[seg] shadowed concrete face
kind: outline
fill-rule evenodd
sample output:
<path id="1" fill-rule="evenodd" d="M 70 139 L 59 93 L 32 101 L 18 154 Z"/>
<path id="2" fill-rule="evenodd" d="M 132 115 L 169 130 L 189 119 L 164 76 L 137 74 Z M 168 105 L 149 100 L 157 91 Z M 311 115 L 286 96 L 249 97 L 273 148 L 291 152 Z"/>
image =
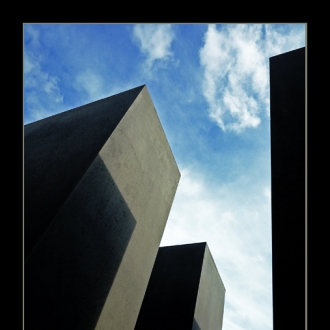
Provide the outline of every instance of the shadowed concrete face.
<path id="1" fill-rule="evenodd" d="M 109 173 L 100 156 L 97 156 L 93 163 L 59 212 L 30 255 L 25 264 L 25 329 L 94 329 L 117 272 L 130 239 L 136 225 L 136 221 L 112 177 Z"/>
<path id="2" fill-rule="evenodd" d="M 305 196 L 305 90 L 305 47 L 296 50 L 275 56 L 270 58 L 270 98 L 271 130 L 271 167 L 272 195 L 272 249 L 273 283 L 273 317 L 275 330 L 282 329 L 304 328 L 305 320 Z M 295 308 L 291 309 L 294 301 Z"/>
<path id="3" fill-rule="evenodd" d="M 192 329 L 193 330 L 201 330 L 201 329 L 198 324 L 195 318 L 194 319 Z"/>
<path id="4" fill-rule="evenodd" d="M 143 87 L 136 93 L 135 98 L 116 125 L 111 124 L 113 128 L 109 136 L 103 141 L 105 134 L 99 140 L 98 149 L 87 140 L 85 147 L 93 150 L 85 152 L 90 156 L 81 162 L 87 169 L 79 169 L 80 174 L 76 176 L 77 183 L 71 182 L 70 187 L 58 180 L 55 169 L 52 169 L 54 187 L 58 183 L 60 188 L 51 187 L 46 199 L 56 191 L 64 202 L 52 206 L 55 210 L 58 206 L 54 219 L 48 218 L 46 227 L 36 235 L 37 241 L 27 258 L 25 264 L 25 306 L 29 305 L 25 312 L 26 329 L 133 329 L 135 324 L 177 186 L 180 175 L 147 89 Z M 69 151 L 61 158 L 61 154 L 57 154 L 61 172 L 68 176 L 75 172 L 72 168 L 68 170 L 66 166 L 79 166 L 79 160 L 74 160 L 81 154 Z M 102 131 L 108 123 L 104 116 L 99 116 L 95 123 L 91 118 L 95 115 L 88 105 L 81 108 L 88 119 Z M 47 171 L 31 170 L 29 173 L 46 175 Z M 48 188 L 41 184 L 38 194 L 42 196 L 42 190 Z M 46 161 L 42 166 L 37 162 L 37 167 L 52 166 Z M 38 123 L 40 131 L 44 128 L 42 123 Z M 70 143 L 70 138 L 64 138 L 64 142 Z M 39 318 L 40 309 L 45 316 Z M 97 132 L 98 128 L 92 127 L 93 132 Z M 48 134 L 39 132 L 36 136 Z M 54 119 L 54 125 L 59 123 Z M 93 133 L 88 138 L 93 139 Z M 73 160 L 73 164 L 66 161 Z"/>
<path id="5" fill-rule="evenodd" d="M 142 86 L 126 92 L 115 95 L 33 123 L 24 126 L 24 132 L 24 254 L 26 258 L 42 235 L 91 164 L 109 137 L 143 88 Z"/>
<path id="6" fill-rule="evenodd" d="M 222 328 L 222 323 L 225 289 L 210 254 L 206 243 L 198 243 L 175 246 L 160 247 L 157 256 L 136 325 L 135 330 L 149 329 L 200 330 L 217 330 Z"/>

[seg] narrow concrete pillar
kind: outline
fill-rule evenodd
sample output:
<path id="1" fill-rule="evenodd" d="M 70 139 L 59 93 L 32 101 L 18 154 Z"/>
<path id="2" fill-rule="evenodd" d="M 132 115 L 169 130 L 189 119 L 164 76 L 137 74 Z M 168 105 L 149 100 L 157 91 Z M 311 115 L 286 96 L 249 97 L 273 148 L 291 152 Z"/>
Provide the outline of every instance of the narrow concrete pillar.
<path id="1" fill-rule="evenodd" d="M 24 157 L 25 222 L 24 309 L 25 329 L 133 329 L 137 318 L 178 183 L 180 174 L 172 153 L 146 86 L 142 86 L 30 124 L 25 126 Z"/>
<path id="2" fill-rule="evenodd" d="M 162 247 L 159 250 L 135 328 L 135 330 L 153 329 L 162 330 L 168 329 L 179 330 L 221 330 L 223 321 L 223 317 L 225 293 L 225 288 L 216 267 L 208 247 L 206 243 L 195 243 L 182 245 Z"/>
<path id="3" fill-rule="evenodd" d="M 272 256 L 273 278 L 273 308 L 274 330 L 285 329 L 303 329 L 305 324 L 305 233 L 306 220 L 305 216 L 306 204 L 305 186 L 306 178 L 305 168 L 306 156 L 305 131 L 306 122 L 305 99 L 305 47 L 275 56 L 270 58 L 270 112 L 271 134 L 271 179 L 272 201 Z"/>

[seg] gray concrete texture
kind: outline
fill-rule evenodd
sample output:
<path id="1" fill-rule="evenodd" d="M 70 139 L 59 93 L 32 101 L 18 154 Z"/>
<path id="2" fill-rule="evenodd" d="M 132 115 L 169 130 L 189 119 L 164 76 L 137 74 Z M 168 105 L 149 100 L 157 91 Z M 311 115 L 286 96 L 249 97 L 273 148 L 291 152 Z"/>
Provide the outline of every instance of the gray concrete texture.
<path id="1" fill-rule="evenodd" d="M 225 288 L 207 244 L 206 243 L 202 271 L 199 286 L 195 310 L 194 318 L 200 329 L 205 330 L 218 330 L 222 329 L 225 297 Z"/>
<path id="2" fill-rule="evenodd" d="M 163 247 L 159 248 L 157 256 L 136 325 L 135 330 L 155 329 L 160 330 L 170 329 L 177 330 L 200 330 L 218 330 L 222 329 L 224 307 L 225 289 L 208 247 L 206 243 L 189 244 Z"/>
<path id="3" fill-rule="evenodd" d="M 25 329 L 133 329 L 136 321 L 180 177 L 179 171 L 146 86 L 142 86 L 25 126 L 25 179 L 25 233 L 26 237 L 24 275 Z"/>

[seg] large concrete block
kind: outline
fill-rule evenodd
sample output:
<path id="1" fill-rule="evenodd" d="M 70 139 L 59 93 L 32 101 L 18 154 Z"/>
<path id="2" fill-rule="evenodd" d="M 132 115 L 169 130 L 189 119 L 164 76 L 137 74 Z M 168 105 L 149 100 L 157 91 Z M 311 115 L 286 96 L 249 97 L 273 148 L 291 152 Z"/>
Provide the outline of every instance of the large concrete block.
<path id="1" fill-rule="evenodd" d="M 196 243 L 183 245 L 163 247 L 159 248 L 157 256 L 136 325 L 135 330 L 144 330 L 149 329 L 166 330 L 170 329 L 177 330 L 220 330 L 222 327 L 224 306 L 225 288 L 216 267 L 208 247 L 206 243 Z"/>
<path id="2" fill-rule="evenodd" d="M 178 183 L 180 174 L 146 86 L 142 86 L 39 121 L 25 126 L 25 146 L 24 150 L 25 186 L 25 266 L 24 273 L 25 329 L 133 329 L 137 318 Z"/>
<path id="3" fill-rule="evenodd" d="M 283 329 L 304 328 L 305 320 L 305 221 L 306 198 L 305 189 L 305 165 L 306 159 L 305 128 L 306 122 L 305 99 L 305 47 L 275 56 L 270 58 L 270 107 L 271 141 L 272 232 L 272 256 L 273 278 L 273 308 L 274 330 Z"/>

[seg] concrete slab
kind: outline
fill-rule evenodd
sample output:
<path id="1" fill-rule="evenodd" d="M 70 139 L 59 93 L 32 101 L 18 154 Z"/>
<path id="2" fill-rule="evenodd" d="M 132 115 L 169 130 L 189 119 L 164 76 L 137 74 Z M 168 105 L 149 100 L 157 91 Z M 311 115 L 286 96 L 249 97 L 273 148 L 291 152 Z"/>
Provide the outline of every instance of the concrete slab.
<path id="1" fill-rule="evenodd" d="M 61 208 L 66 200 L 88 169 L 109 137 L 143 88 L 141 86 L 131 90 L 49 117 L 24 126 L 24 251 L 25 259 L 27 257 Z"/>
<path id="2" fill-rule="evenodd" d="M 222 328 L 222 322 L 224 306 L 225 288 L 219 275 L 208 247 L 206 243 L 195 243 L 182 245 L 163 247 L 159 248 L 157 256 L 136 325 L 134 330 L 151 329 L 161 330 L 165 329 L 182 330 L 189 329 L 218 330 Z"/>
<path id="3" fill-rule="evenodd" d="M 27 233 L 33 233 L 25 263 L 25 329 L 134 329 L 136 320 L 179 180 L 180 174 L 146 86 L 137 88 L 52 117 L 29 125 L 25 129 L 26 138 L 25 147 L 25 179 L 28 186 L 25 190 L 26 204 L 37 203 L 29 206 L 27 227 L 36 219 L 37 225 Z M 33 189 L 37 190 L 32 199 L 27 196 Z M 44 209 L 39 212 L 38 205 Z"/>

